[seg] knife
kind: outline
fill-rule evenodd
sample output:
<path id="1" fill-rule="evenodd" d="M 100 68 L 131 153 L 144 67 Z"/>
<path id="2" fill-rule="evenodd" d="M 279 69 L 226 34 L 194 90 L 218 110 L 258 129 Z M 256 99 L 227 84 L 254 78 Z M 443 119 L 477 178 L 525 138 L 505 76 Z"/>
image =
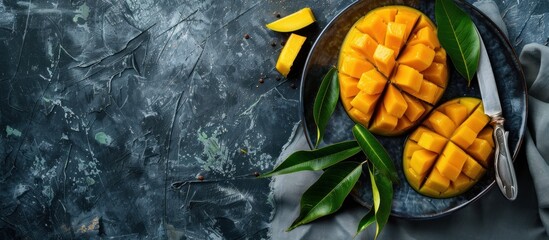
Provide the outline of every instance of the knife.
<path id="1" fill-rule="evenodd" d="M 477 32 L 480 42 L 480 56 L 477 73 L 477 77 L 481 94 L 485 114 L 492 118 L 490 123 L 493 127 L 493 135 L 495 146 L 495 169 L 496 181 L 501 191 L 506 198 L 510 200 L 516 200 L 518 188 L 514 167 L 508 145 L 508 133 L 504 128 L 503 124 L 505 120 L 502 115 L 502 109 L 498 93 L 495 79 L 489 58 L 481 36 L 477 28 Z"/>

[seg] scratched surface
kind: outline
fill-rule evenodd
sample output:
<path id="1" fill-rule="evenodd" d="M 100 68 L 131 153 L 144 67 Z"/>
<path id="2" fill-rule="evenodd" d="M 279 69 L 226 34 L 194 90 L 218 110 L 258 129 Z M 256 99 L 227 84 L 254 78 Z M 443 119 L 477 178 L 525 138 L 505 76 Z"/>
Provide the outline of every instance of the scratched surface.
<path id="1" fill-rule="evenodd" d="M 310 46 L 323 26 L 351 1 L 319 0 L 296 1 L 252 0 L 219 1 L 213 0 L 162 1 L 142 0 L 114 1 L 110 0 L 24 1 L 0 1 L 0 239 L 87 238 L 126 239 L 146 238 L 173 239 L 268 239 L 273 206 L 269 179 L 255 180 L 254 173 L 269 170 L 296 133 L 299 124 L 298 106 L 299 62 L 288 78 L 281 78 L 273 67 L 287 34 L 274 33 L 265 28 L 264 24 L 275 19 L 276 11 L 283 16 L 305 6 L 311 6 L 318 19 L 317 23 L 300 32 L 309 37 L 306 47 Z M 527 42 L 549 43 L 548 1 L 496 1 L 508 25 L 511 41 L 518 53 Z"/>

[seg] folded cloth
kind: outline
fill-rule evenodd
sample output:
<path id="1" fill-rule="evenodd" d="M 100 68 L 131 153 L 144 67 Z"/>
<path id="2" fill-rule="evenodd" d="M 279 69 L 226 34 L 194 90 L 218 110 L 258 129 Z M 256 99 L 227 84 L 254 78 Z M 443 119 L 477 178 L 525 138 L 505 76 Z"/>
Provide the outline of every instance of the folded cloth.
<path id="1" fill-rule="evenodd" d="M 549 55 L 549 47 L 537 44 L 527 44 L 520 55 L 529 91 L 529 103 L 528 130 L 525 137 L 524 148 L 525 157 L 521 154 L 515 163 L 519 187 L 519 194 L 516 200 L 512 202 L 504 198 L 497 187 L 493 187 L 485 196 L 464 208 L 449 215 L 435 219 L 417 221 L 395 218 L 390 218 L 379 239 L 531 239 L 547 239 L 549 235 L 549 141 L 544 139 L 549 123 Z M 346 202 L 346 206 L 333 216 L 322 218 L 312 223 L 297 228 L 290 232 L 284 232 L 299 214 L 299 202 L 302 194 L 321 174 L 317 172 L 302 172 L 274 177 L 272 184 L 275 209 L 269 232 L 271 239 L 353 239 L 358 223 L 368 210 L 351 201 Z M 496 4 L 489 0 L 481 0 L 474 4 L 495 22 L 506 33 L 506 29 Z M 309 149 L 302 128 L 298 128 L 292 141 L 277 160 L 281 161 L 294 151 Z M 357 237 L 357 239 L 373 239 L 376 227 L 372 225 Z"/>

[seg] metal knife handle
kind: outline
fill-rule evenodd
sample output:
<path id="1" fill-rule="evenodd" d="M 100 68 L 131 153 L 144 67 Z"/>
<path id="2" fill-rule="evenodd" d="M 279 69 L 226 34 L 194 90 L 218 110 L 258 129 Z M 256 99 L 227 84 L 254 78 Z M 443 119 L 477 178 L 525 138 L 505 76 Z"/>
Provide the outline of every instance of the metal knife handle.
<path id="1" fill-rule="evenodd" d="M 496 180 L 501 191 L 507 199 L 511 200 L 515 200 L 517 196 L 518 188 L 516 177 L 511 155 L 508 146 L 508 132 L 505 131 L 503 125 L 503 118 L 493 119 L 492 124 L 494 128 L 493 135 L 495 142 L 495 170 Z"/>

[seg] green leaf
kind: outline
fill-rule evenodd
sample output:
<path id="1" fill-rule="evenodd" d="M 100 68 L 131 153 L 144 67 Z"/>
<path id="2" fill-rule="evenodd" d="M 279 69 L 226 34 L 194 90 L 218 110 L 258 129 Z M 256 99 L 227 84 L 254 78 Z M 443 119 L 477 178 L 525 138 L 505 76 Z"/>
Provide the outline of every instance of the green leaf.
<path id="1" fill-rule="evenodd" d="M 313 115 L 317 128 L 317 140 L 316 138 L 315 148 L 317 148 L 323 137 L 325 129 L 331 116 L 336 108 L 339 97 L 339 87 L 337 69 L 332 67 L 329 71 L 324 77 L 321 83 L 320 88 L 315 98 L 313 109 Z"/>
<path id="2" fill-rule="evenodd" d="M 456 69 L 462 76 L 466 78 L 469 85 L 477 70 L 480 53 L 480 44 L 479 37 L 476 31 L 474 23 L 468 14 L 463 11 L 455 4 L 453 0 L 436 0 L 435 7 L 435 16 L 438 27 L 438 37 L 441 44 L 444 48 L 451 59 Z"/>
<path id="3" fill-rule="evenodd" d="M 261 177 L 268 177 L 276 175 L 284 174 L 307 170 L 312 170 L 312 171 L 325 169 L 360 152 L 360 148 L 355 140 L 351 141 L 347 141 L 334 144 L 319 149 L 308 151 L 297 151 L 292 154 L 273 170 L 260 176 Z"/>
<path id="4" fill-rule="evenodd" d="M 328 215 L 337 211 L 342 205 L 345 199 L 351 191 L 362 173 L 362 164 L 355 162 L 343 162 L 326 169 L 325 171 L 321 176 L 303 195 L 301 199 L 301 207 L 300 214 L 287 231 L 290 231 L 299 226 L 310 222 L 321 217 Z"/>
<path id="5" fill-rule="evenodd" d="M 398 178 L 397 174 L 396 169 L 389 155 L 385 149 L 377 139 L 366 128 L 359 124 L 355 124 L 352 130 L 353 134 L 359 145 L 369 161 L 373 164 L 374 168 L 378 169 L 380 172 L 390 178 L 394 183 L 398 183 Z"/>
<path id="6" fill-rule="evenodd" d="M 373 173 L 371 169 L 369 170 L 372 187 L 373 198 L 375 215 L 376 226 L 376 230 L 375 239 L 378 236 L 387 222 L 391 212 L 393 196 L 393 186 L 391 180 L 385 175 L 378 172 L 374 172 Z"/>
<path id="7" fill-rule="evenodd" d="M 355 237 L 361 232 L 367 228 L 370 225 L 376 221 L 375 214 L 375 210 L 372 208 L 360 221 L 357 230 L 357 234 L 356 232 Z"/>

